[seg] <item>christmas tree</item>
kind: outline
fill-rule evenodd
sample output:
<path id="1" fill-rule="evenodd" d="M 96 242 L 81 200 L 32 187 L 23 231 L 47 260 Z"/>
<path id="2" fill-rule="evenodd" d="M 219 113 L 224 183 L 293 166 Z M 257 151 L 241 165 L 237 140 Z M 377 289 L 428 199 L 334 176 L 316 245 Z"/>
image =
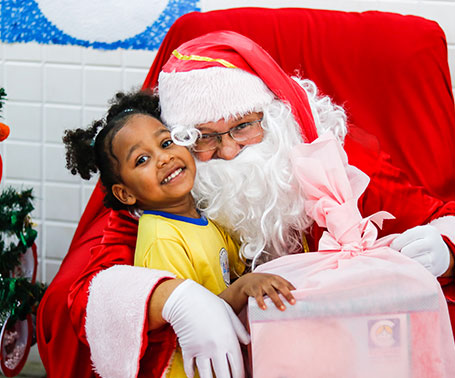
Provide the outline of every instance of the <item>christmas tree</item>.
<path id="1" fill-rule="evenodd" d="M 27 358 L 30 347 L 34 340 L 34 333 L 33 320 L 39 303 L 45 291 L 45 284 L 35 282 L 37 263 L 36 245 L 34 243 L 38 233 L 33 228 L 30 214 L 34 210 L 32 190 L 28 189 L 19 192 L 12 188 L 6 188 L 0 194 L 0 331 L 0 342 L 2 346 L 0 353 L 0 372 L 9 377 L 19 374 Z M 3 123 L 0 123 L 0 142 L 9 136 L 9 127 Z M 0 88 L 0 113 L 6 96 L 5 90 Z M 2 173 L 2 161 L 0 155 L 0 180 Z"/>

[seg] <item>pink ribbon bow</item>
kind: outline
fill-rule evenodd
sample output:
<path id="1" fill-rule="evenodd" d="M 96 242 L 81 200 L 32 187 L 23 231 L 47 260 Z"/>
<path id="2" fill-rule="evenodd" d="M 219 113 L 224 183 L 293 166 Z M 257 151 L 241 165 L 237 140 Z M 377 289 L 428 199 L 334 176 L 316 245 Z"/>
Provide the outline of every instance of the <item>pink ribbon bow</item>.
<path id="1" fill-rule="evenodd" d="M 369 177 L 357 168 L 348 164 L 347 155 L 332 133 L 327 132 L 310 144 L 301 143 L 293 149 L 293 172 L 299 183 L 305 198 L 306 212 L 318 225 L 327 229 L 323 234 L 319 243 L 318 251 L 333 251 L 350 252 L 351 256 L 361 253 L 366 250 L 389 245 L 395 236 L 391 235 L 377 240 L 378 232 L 375 223 L 380 229 L 385 219 L 394 219 L 393 215 L 385 211 L 378 212 L 363 219 L 357 206 L 357 202 L 369 183 Z"/>

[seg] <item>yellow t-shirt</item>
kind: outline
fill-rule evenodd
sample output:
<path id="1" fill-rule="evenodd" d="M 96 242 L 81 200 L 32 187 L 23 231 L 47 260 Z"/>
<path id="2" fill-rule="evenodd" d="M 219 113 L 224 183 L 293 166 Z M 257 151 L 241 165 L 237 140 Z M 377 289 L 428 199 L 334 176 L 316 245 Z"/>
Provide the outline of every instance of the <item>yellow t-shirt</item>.
<path id="1" fill-rule="evenodd" d="M 169 271 L 173 273 L 178 277 L 184 279 L 192 279 L 217 295 L 229 286 L 231 278 L 239 277 L 243 272 L 245 267 L 238 254 L 238 246 L 225 231 L 213 222 L 203 217 L 197 219 L 185 217 L 163 212 L 145 211 L 139 222 L 134 264 L 138 266 Z M 179 347 L 174 356 L 168 377 L 177 378 L 186 377 L 183 367 L 183 361 Z"/>

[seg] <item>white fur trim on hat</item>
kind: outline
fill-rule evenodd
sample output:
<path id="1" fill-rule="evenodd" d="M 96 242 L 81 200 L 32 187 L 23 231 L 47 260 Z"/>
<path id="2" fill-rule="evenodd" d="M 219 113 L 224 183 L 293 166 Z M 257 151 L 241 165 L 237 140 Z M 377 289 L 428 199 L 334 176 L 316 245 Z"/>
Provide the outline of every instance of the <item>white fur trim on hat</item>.
<path id="1" fill-rule="evenodd" d="M 159 83 L 158 90 L 160 98 L 162 120 L 172 129 L 176 125 L 191 127 L 203 123 L 227 119 L 237 116 L 241 116 L 249 112 L 260 111 L 274 99 L 274 95 L 258 77 L 240 69 L 212 67 L 204 69 L 199 69 L 186 72 L 161 72 L 159 76 Z"/>

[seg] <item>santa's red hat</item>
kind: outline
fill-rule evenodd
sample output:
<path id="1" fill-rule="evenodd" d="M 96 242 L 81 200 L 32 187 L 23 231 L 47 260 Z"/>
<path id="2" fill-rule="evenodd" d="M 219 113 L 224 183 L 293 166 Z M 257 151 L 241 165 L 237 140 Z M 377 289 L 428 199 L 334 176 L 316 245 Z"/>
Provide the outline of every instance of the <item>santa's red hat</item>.
<path id="1" fill-rule="evenodd" d="M 267 52 L 250 39 L 231 31 L 216 31 L 186 42 L 176 49 L 160 72 L 158 88 L 164 122 L 171 127 L 177 126 L 192 127 L 202 123 L 243 115 L 249 112 L 263 110 L 275 97 L 290 105 L 294 116 L 300 126 L 304 140 L 310 142 L 317 138 L 317 132 L 305 90 L 285 73 Z"/>

